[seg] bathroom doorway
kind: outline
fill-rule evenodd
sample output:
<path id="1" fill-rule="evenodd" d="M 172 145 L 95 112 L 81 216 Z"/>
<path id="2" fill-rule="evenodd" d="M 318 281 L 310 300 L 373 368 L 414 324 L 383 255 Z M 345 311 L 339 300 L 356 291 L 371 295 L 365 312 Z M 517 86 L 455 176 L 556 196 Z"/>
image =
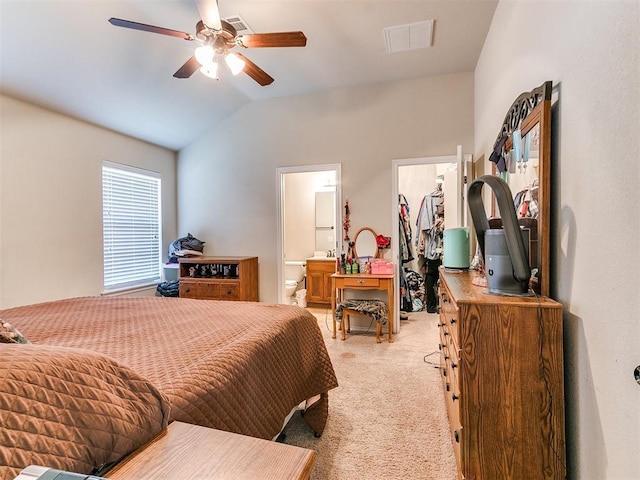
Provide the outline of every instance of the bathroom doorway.
<path id="1" fill-rule="evenodd" d="M 328 164 L 296 167 L 281 167 L 277 169 L 278 194 L 278 237 L 277 241 L 278 255 L 278 303 L 292 303 L 292 294 L 304 288 L 306 260 L 315 257 L 340 255 L 341 213 L 341 164 Z"/>

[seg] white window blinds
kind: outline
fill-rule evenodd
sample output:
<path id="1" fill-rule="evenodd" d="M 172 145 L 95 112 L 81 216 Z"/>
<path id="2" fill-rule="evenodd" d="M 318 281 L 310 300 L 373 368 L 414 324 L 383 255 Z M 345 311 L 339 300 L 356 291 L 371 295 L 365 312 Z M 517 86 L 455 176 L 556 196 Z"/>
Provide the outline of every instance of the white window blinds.
<path id="1" fill-rule="evenodd" d="M 104 162 L 102 170 L 103 196 L 103 220 L 104 290 L 112 290 L 147 285 L 160 281 L 161 277 L 161 205 L 160 201 L 161 181 L 159 174 L 140 170 L 125 166 Z"/>

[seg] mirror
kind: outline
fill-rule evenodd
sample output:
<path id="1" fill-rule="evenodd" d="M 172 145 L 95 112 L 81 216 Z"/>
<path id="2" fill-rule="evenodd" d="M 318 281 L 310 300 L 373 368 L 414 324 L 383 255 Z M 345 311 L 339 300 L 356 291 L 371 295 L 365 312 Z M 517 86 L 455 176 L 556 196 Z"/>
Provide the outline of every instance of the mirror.
<path id="1" fill-rule="evenodd" d="M 371 227 L 364 227 L 358 230 L 354 238 L 352 250 L 355 258 L 363 257 L 380 258 L 380 251 L 377 244 L 377 234 Z"/>
<path id="2" fill-rule="evenodd" d="M 550 204 L 550 150 L 551 90 L 552 86 L 551 82 L 546 82 L 539 87 L 518 97 L 509 110 L 497 140 L 490 160 L 495 163 L 494 170 L 507 182 L 514 197 L 514 205 L 521 228 L 529 230 L 529 258 L 532 271 L 536 271 L 532 287 L 538 294 L 549 296 L 549 266 Z M 489 221 L 490 228 L 498 228 L 502 225 L 498 218 Z"/>
<path id="3" fill-rule="evenodd" d="M 335 233 L 336 229 L 335 224 L 336 213 L 335 212 L 336 207 L 335 202 L 335 191 L 319 191 L 315 193 L 315 251 L 328 251 L 335 250 L 336 246 Z"/>

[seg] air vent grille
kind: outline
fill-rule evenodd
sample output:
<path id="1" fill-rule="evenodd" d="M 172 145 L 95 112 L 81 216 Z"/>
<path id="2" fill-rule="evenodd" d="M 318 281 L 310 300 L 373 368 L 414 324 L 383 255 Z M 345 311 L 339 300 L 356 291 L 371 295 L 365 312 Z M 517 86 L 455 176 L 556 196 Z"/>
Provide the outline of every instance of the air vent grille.
<path id="1" fill-rule="evenodd" d="M 385 49 L 387 53 L 391 53 L 431 47 L 433 42 L 433 30 L 434 20 L 430 20 L 420 22 L 383 28 L 385 44 Z"/>
<path id="2" fill-rule="evenodd" d="M 222 19 L 233 26 L 236 30 L 239 35 L 244 34 L 251 34 L 255 33 L 243 18 L 239 15 L 234 15 L 223 18 Z"/>

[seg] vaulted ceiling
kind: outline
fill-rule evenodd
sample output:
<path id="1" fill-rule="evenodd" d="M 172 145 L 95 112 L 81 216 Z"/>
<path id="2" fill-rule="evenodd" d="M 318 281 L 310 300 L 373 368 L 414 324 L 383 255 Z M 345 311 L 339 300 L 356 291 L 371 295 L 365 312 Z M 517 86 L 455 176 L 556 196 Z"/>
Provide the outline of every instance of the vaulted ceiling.
<path id="1" fill-rule="evenodd" d="M 244 73 L 234 77 L 222 67 L 218 82 L 197 72 L 188 79 L 176 79 L 172 75 L 193 53 L 194 43 L 177 38 L 113 26 L 108 21 L 111 16 L 194 34 L 199 15 L 193 0 L 0 0 L 0 90 L 3 94 L 17 98 L 175 150 L 182 149 L 208 128 L 250 102 L 274 97 L 307 94 L 341 88 L 383 83 L 415 78 L 473 71 L 490 24 L 498 0 L 218 0 L 220 13 L 224 17 L 239 15 L 255 33 L 302 30 L 307 38 L 307 47 L 244 49 L 240 52 L 276 79 L 271 85 L 262 87 Z M 432 47 L 386 54 L 383 28 L 435 19 Z"/>

